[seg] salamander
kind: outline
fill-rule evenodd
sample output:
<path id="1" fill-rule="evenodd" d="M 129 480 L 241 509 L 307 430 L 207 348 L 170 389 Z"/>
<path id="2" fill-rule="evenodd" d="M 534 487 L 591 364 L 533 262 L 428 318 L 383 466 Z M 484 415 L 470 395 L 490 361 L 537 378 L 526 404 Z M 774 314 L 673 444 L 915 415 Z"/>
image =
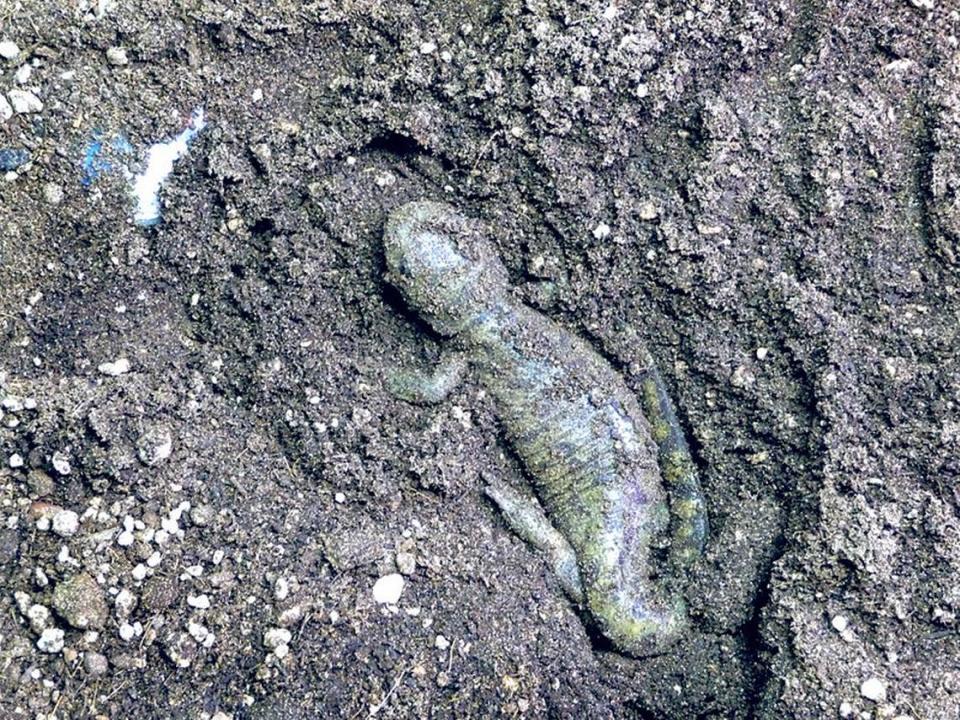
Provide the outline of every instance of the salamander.
<path id="1" fill-rule="evenodd" d="M 586 341 L 513 297 L 506 270 L 480 224 L 445 203 L 416 200 L 391 212 L 384 231 L 386 281 L 398 289 L 406 304 L 445 340 L 439 366 L 431 373 L 403 369 L 388 376 L 392 392 L 412 402 L 440 402 L 470 370 L 492 398 L 505 435 L 531 480 L 537 500 L 500 481 L 490 479 L 485 492 L 499 507 L 511 529 L 543 552 L 569 597 L 581 606 L 598 631 L 622 652 L 639 657 L 664 652 L 688 626 L 685 603 L 675 578 L 701 555 L 708 531 L 705 505 L 695 467 L 664 384 L 648 356 L 638 398 L 613 366 Z M 655 548 L 662 537 L 669 537 L 668 562 L 657 564 Z"/>

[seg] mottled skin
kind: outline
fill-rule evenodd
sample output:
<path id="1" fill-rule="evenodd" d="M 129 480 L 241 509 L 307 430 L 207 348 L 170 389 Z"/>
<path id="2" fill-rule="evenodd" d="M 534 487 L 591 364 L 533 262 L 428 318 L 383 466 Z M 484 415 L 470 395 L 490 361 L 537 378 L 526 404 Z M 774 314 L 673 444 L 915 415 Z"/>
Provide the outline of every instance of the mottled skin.
<path id="1" fill-rule="evenodd" d="M 671 566 L 687 567 L 701 552 L 706 532 L 705 515 L 695 472 L 662 383 L 651 364 L 643 381 L 644 408 L 653 421 L 652 427 L 620 375 L 592 347 L 548 318 L 512 298 L 506 271 L 477 226 L 446 204 L 418 201 L 399 208 L 389 218 L 384 238 L 389 282 L 396 286 L 412 309 L 449 341 L 449 351 L 431 378 L 406 371 L 390 378 L 395 392 L 413 401 L 439 402 L 456 384 L 469 365 L 494 400 L 507 437 L 531 477 L 546 516 L 537 503 L 504 484 L 494 483 L 487 490 L 517 533 L 545 552 L 569 595 L 584 606 L 600 631 L 620 650 L 638 656 L 660 652 L 679 636 L 686 624 L 685 606 L 677 593 L 665 592 L 652 577 L 652 544 L 666 531 L 670 516 L 659 467 L 663 463 L 671 493 L 673 516 Z"/>

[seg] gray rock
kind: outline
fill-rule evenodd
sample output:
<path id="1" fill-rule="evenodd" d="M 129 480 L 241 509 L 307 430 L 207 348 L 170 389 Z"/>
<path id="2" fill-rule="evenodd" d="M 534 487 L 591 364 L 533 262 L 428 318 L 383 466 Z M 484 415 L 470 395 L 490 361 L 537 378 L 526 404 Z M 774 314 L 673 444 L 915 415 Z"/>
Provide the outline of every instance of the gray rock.
<path id="1" fill-rule="evenodd" d="M 109 669 L 109 663 L 107 657 L 102 654 L 92 651 L 87 651 L 84 657 L 84 668 L 87 674 L 94 677 L 101 676 L 107 673 Z"/>
<path id="2" fill-rule="evenodd" d="M 172 453 L 172 436 L 169 428 L 162 426 L 155 426 L 147 429 L 138 439 L 137 444 L 138 456 L 143 463 L 149 466 L 155 466 L 167 459 Z"/>
<path id="3" fill-rule="evenodd" d="M 109 610 L 100 587 L 92 577 L 85 573 L 80 573 L 67 580 L 59 582 L 54 590 L 52 604 L 57 613 L 73 627 L 79 629 L 102 628 L 108 618 Z"/>
<path id="4" fill-rule="evenodd" d="M 30 471 L 27 478 L 27 483 L 30 493 L 39 497 L 46 497 L 52 495 L 55 490 L 55 485 L 53 479 L 44 470 L 35 469 Z"/>

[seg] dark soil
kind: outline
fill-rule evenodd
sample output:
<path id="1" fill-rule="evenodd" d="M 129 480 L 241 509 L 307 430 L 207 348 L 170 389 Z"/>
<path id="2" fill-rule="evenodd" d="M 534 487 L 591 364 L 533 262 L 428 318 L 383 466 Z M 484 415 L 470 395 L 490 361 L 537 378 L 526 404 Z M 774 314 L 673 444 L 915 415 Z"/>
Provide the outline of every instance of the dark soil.
<path id="1" fill-rule="evenodd" d="M 574 718 L 956 718 L 960 699 L 960 364 L 957 359 L 960 279 L 960 15 L 951 0 L 608 2 L 152 0 L 11 2 L 0 4 L 0 40 L 16 41 L 21 57 L 0 62 L 0 90 L 9 91 L 22 64 L 44 108 L 0 123 L 0 148 L 29 151 L 33 161 L 0 180 L 0 437 L 0 713 L 3 718 Z M 695 631 L 672 653 L 643 661 L 620 656 L 591 635 L 538 554 L 512 535 L 483 494 L 483 473 L 525 483 L 482 388 L 471 382 L 438 407 L 407 406 L 383 387 L 389 369 L 433 360 L 440 345 L 383 284 L 382 229 L 390 209 L 417 198 L 442 199 L 485 221 L 522 297 L 629 368 L 632 352 L 623 329 L 635 330 L 659 363 L 701 470 L 712 523 L 708 551 L 689 588 Z M 178 132 L 198 105 L 209 121 L 163 189 L 164 221 L 153 229 L 133 225 L 128 183 L 116 172 L 84 187 L 80 162 L 93 133 L 124 134 L 138 151 Z M 93 578 L 110 611 L 92 627 L 74 627 L 54 604 L 55 588 L 82 573 Z M 31 603 L 51 608 L 46 627 L 64 630 L 64 649 L 44 653 L 25 610 Z M 400 566 L 407 582 L 397 607 L 375 604 L 370 588 Z M 81 516 L 75 535 L 42 529 L 61 507 Z M 290 631 L 285 657 L 263 636 L 278 627 Z M 128 358 L 131 371 L 113 378 L 97 367 Z M 127 515 L 135 522 L 132 545 L 117 544 Z M 129 64 L 110 64 L 107 49 L 125 47 Z M 173 442 L 169 458 L 149 459 L 165 437 Z"/>

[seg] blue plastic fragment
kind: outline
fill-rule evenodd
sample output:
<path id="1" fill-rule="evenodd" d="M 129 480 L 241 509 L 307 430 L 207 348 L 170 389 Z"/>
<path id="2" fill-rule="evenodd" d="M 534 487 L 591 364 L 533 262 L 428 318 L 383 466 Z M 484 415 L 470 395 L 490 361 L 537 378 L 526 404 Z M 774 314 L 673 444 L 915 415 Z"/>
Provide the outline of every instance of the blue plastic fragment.
<path id="1" fill-rule="evenodd" d="M 104 141 L 102 132 L 94 131 L 91 135 L 92 139 L 85 148 L 81 164 L 83 171 L 81 182 L 87 188 L 96 181 L 101 174 L 113 171 L 117 166 L 116 160 L 131 155 L 133 151 L 133 147 L 125 137 L 117 135 L 108 141 Z M 126 163 L 122 162 L 119 167 L 125 167 Z"/>
<path id="2" fill-rule="evenodd" d="M 8 148 L 0 148 L 0 171 L 13 171 L 30 161 L 32 155 L 27 151 L 22 149 Z"/>

